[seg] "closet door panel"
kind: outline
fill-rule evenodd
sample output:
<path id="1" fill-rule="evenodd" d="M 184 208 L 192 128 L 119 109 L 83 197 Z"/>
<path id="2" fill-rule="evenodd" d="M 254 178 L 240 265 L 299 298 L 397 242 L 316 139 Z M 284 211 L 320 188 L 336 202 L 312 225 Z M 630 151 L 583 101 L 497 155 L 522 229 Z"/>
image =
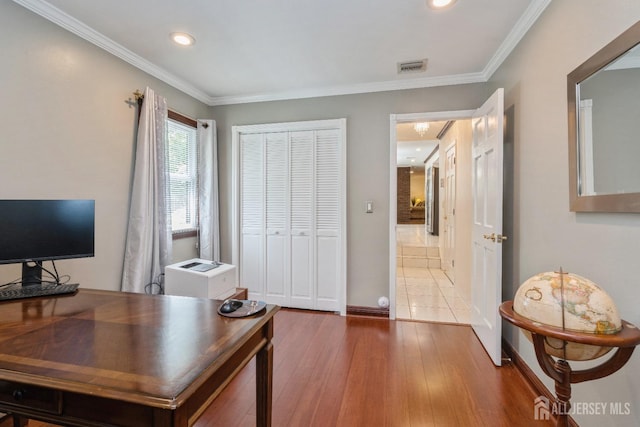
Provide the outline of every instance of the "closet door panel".
<path id="1" fill-rule="evenodd" d="M 335 236 L 323 236 L 321 235 L 317 237 L 317 251 L 316 304 L 316 309 L 324 310 L 339 311 L 338 287 L 339 281 L 338 259 L 340 254 L 338 240 Z"/>
<path id="2" fill-rule="evenodd" d="M 288 281 L 285 275 L 289 264 L 286 255 L 286 240 L 285 236 L 275 235 L 267 235 L 266 254 L 266 298 L 269 303 L 289 306 L 288 296 L 286 290 L 286 284 Z"/>
<path id="3" fill-rule="evenodd" d="M 339 310 L 339 297 L 338 292 L 340 280 L 341 252 L 341 225 L 340 170 L 341 166 L 340 151 L 340 134 L 337 130 L 322 130 L 316 131 L 315 151 L 315 189 L 316 263 L 316 308 L 324 310 Z"/>
<path id="4" fill-rule="evenodd" d="M 288 305 L 288 246 L 288 225 L 287 216 L 288 206 L 289 182 L 288 169 L 289 165 L 288 146 L 288 136 L 286 132 L 265 134 L 265 155 L 266 159 L 264 181 L 265 181 L 266 227 L 266 295 L 268 302 L 283 305 Z"/>
<path id="5" fill-rule="evenodd" d="M 341 211 L 340 194 L 340 135 L 338 130 L 323 130 L 316 132 L 315 157 L 315 193 L 316 199 L 315 203 L 316 225 L 317 230 L 330 230 L 338 232 L 340 228 L 340 215 Z"/>
<path id="6" fill-rule="evenodd" d="M 297 235 L 291 236 L 291 250 L 292 254 L 291 261 L 291 306 L 299 308 L 306 308 L 311 309 L 315 308 L 313 300 L 314 297 L 312 279 L 312 272 L 313 262 L 311 236 L 307 235 L 303 236 Z"/>
<path id="7" fill-rule="evenodd" d="M 248 289 L 248 296 L 252 299 L 262 299 L 264 294 L 263 279 L 264 275 L 263 264 L 264 266 L 263 247 L 263 236 L 259 234 L 243 234 L 241 244 L 241 254 L 242 260 L 240 272 L 240 286 Z"/>
<path id="8" fill-rule="evenodd" d="M 240 140 L 240 156 L 242 165 L 240 178 L 241 194 L 241 212 L 240 216 L 241 232 L 240 248 L 242 261 L 239 270 L 241 286 L 246 287 L 251 298 L 256 298 L 263 295 L 264 291 L 264 196 L 264 188 L 262 176 L 264 172 L 263 157 L 263 137 L 259 134 L 243 134 Z"/>
<path id="9" fill-rule="evenodd" d="M 291 298 L 292 306 L 303 308 L 314 308 L 313 300 L 314 296 L 313 271 L 312 227 L 314 206 L 313 202 L 314 156 L 314 131 L 301 131 L 299 132 L 291 132 L 289 137 L 290 147 L 290 182 L 291 190 L 290 194 L 291 250 Z"/>

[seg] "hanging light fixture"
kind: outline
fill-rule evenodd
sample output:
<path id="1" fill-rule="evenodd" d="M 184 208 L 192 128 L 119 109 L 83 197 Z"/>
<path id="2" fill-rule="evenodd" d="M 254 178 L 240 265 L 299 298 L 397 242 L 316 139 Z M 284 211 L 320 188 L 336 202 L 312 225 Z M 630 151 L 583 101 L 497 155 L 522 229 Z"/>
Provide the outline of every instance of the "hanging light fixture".
<path id="1" fill-rule="evenodd" d="M 419 122 L 414 124 L 414 130 L 421 136 L 419 137 L 424 137 L 425 133 L 428 131 L 429 127 L 429 123 L 427 122 Z"/>

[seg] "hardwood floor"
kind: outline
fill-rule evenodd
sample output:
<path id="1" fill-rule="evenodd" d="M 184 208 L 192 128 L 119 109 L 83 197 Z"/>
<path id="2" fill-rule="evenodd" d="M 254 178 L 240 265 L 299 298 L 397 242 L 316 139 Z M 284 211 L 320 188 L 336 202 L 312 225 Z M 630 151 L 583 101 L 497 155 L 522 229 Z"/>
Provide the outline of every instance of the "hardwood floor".
<path id="1" fill-rule="evenodd" d="M 534 400 L 537 395 L 514 366 L 508 365 L 498 368 L 494 367 L 469 326 L 414 322 L 352 316 L 346 317 L 314 312 L 282 309 L 275 317 L 274 342 L 273 426 L 444 426 L 542 426 L 554 424 L 534 420 Z M 195 427 L 223 426 L 228 427 L 255 426 L 255 365 L 252 361 L 233 381 L 196 423 Z M 30 420 L 30 427 L 47 425 Z"/>
<path id="2" fill-rule="evenodd" d="M 494 367 L 470 328 L 466 326 L 411 322 L 361 317 L 348 317 L 304 311 L 282 310 L 275 317 L 274 344 L 273 426 L 282 426 L 513 426 L 546 425 L 533 419 L 533 403 L 536 395 L 514 366 Z M 254 426 L 254 365 L 251 364 L 239 375 L 196 424 L 197 427 L 220 426 Z"/>

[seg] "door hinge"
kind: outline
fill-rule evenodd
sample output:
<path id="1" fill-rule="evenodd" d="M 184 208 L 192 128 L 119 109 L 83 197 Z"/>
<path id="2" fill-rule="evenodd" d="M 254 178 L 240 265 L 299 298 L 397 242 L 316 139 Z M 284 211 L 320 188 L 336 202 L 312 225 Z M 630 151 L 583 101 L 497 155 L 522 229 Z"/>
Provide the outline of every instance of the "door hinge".
<path id="1" fill-rule="evenodd" d="M 452 260 L 451 263 L 452 267 L 455 267 L 455 260 Z"/>

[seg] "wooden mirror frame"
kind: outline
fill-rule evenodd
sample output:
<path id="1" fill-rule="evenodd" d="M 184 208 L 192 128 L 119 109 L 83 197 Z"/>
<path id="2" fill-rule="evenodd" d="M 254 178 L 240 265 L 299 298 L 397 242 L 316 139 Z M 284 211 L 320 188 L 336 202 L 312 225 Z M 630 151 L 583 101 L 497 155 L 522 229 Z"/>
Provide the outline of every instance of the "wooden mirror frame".
<path id="1" fill-rule="evenodd" d="M 640 213 L 640 193 L 612 194 L 584 196 L 579 194 L 578 170 L 578 148 L 579 144 L 578 137 L 577 102 L 577 85 L 605 67 L 632 48 L 640 43 L 640 20 L 578 67 L 567 76 L 568 116 L 569 171 L 570 210 L 574 212 L 623 212 Z"/>

